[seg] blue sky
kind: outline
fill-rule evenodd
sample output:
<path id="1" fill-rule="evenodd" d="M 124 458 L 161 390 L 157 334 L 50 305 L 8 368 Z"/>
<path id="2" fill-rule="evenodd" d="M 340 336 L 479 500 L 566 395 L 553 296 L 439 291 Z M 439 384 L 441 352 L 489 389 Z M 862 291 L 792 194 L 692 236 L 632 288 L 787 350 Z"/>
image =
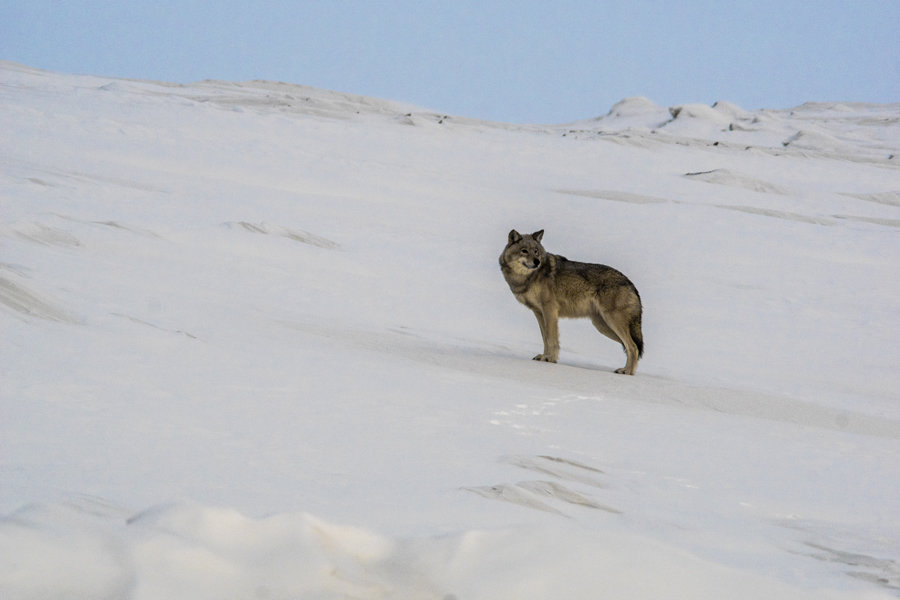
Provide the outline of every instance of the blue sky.
<path id="1" fill-rule="evenodd" d="M 0 59 L 54 71 L 180 82 L 214 79 L 233 80 L 270 79 L 406 102 L 452 114 L 510 122 L 558 123 L 602 115 L 619 99 L 640 94 L 661 105 L 728 100 L 748 109 L 792 107 L 807 101 L 899 102 L 900 93 L 900 0 L 702 0 L 518 1 L 420 0 L 341 1 L 161 0 L 133 1 L 0 0 Z"/>

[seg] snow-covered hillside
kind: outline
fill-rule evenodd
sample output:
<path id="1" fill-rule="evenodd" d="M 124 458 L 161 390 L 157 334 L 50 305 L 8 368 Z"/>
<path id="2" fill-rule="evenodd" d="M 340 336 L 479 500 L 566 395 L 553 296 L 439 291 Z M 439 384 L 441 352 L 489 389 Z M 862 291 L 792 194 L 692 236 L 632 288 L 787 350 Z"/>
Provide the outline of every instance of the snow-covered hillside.
<path id="1" fill-rule="evenodd" d="M 390 102 L 273 82 L 170 84 L 54 74 L 0 62 L 0 556 L 0 598 L 298 599 L 883 599 L 900 592 L 900 105 L 808 104 L 789 110 L 747 111 L 728 103 L 663 108 L 641 98 L 626 99 L 597 119 L 548 126 L 487 123 Z M 585 321 L 563 321 L 560 364 L 531 362 L 542 341 L 534 317 L 511 296 L 496 263 L 510 229 L 543 230 L 549 251 L 618 267 L 635 282 L 643 298 L 646 353 L 634 378 L 612 373 L 625 362 L 621 350 Z"/>

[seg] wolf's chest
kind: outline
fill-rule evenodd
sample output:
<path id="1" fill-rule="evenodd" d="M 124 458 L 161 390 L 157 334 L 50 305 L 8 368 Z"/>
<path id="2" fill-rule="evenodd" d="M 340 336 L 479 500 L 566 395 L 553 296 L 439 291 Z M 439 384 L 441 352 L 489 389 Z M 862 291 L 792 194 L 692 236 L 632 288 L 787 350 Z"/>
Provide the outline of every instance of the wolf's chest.
<path id="1" fill-rule="evenodd" d="M 514 291 L 514 296 L 518 301 L 532 310 L 541 308 L 545 304 L 546 300 L 544 297 L 546 295 L 544 286 L 534 285 L 528 285 L 521 291 Z"/>

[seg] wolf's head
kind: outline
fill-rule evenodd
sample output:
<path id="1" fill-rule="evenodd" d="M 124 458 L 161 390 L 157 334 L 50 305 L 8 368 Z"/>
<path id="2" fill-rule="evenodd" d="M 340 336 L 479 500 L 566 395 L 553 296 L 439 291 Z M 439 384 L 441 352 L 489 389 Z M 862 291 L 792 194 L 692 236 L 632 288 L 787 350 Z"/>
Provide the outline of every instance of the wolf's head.
<path id="1" fill-rule="evenodd" d="M 501 264 L 517 275 L 526 276 L 539 268 L 546 261 L 546 252 L 540 242 L 545 231 L 541 230 L 531 234 L 521 235 L 515 230 L 511 230 L 508 237 L 508 241 L 500 260 Z"/>

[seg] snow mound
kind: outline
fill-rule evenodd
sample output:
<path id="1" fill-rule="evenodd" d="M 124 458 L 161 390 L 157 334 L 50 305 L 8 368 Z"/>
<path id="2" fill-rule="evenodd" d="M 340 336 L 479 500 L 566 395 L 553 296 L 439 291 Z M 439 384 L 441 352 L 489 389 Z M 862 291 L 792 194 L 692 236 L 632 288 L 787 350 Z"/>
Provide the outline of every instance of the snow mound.
<path id="1" fill-rule="evenodd" d="M 711 106 L 718 114 L 726 115 L 732 119 L 746 119 L 752 116 L 752 113 L 731 102 L 723 101 L 718 101 Z"/>
<path id="2" fill-rule="evenodd" d="M 650 100 L 644 97 L 632 97 L 621 100 L 612 107 L 607 115 L 609 117 L 630 117 L 654 115 L 666 109 L 657 105 Z"/>
<path id="3" fill-rule="evenodd" d="M 593 119 L 571 123 L 567 127 L 573 131 L 595 131 L 614 132 L 635 130 L 640 131 L 649 131 L 662 125 L 670 119 L 667 109 L 657 105 L 647 98 L 641 97 L 630 97 L 622 100 L 615 104 L 605 116 Z"/>
<path id="4" fill-rule="evenodd" d="M 770 578 L 712 564 L 702 558 L 638 535 L 608 532 L 601 538 L 589 538 L 573 528 L 475 531 L 453 536 L 392 540 L 362 529 L 331 524 L 306 514 L 284 514 L 253 520 L 233 510 L 182 503 L 156 507 L 128 519 L 108 506 L 72 505 L 30 506 L 0 521 L 0 591 L 7 600 L 42 598 L 105 598 L 218 600 L 222 598 L 420 599 L 427 600 L 515 598 L 521 600 L 542 600 L 549 597 L 595 598 L 599 589 L 607 597 L 653 600 L 665 595 L 674 588 L 687 598 L 784 599 L 788 600 L 850 597 L 829 592 L 801 592 Z"/>
<path id="5" fill-rule="evenodd" d="M 784 141 L 783 146 L 788 147 L 818 151 L 838 151 L 843 145 L 841 141 L 835 136 L 823 131 L 805 130 L 800 130 Z"/>
<path id="6" fill-rule="evenodd" d="M 720 126 L 729 124 L 731 116 L 710 106 L 699 104 L 687 104 L 671 107 L 669 110 L 672 117 L 673 121 L 692 119 L 709 122 Z"/>

